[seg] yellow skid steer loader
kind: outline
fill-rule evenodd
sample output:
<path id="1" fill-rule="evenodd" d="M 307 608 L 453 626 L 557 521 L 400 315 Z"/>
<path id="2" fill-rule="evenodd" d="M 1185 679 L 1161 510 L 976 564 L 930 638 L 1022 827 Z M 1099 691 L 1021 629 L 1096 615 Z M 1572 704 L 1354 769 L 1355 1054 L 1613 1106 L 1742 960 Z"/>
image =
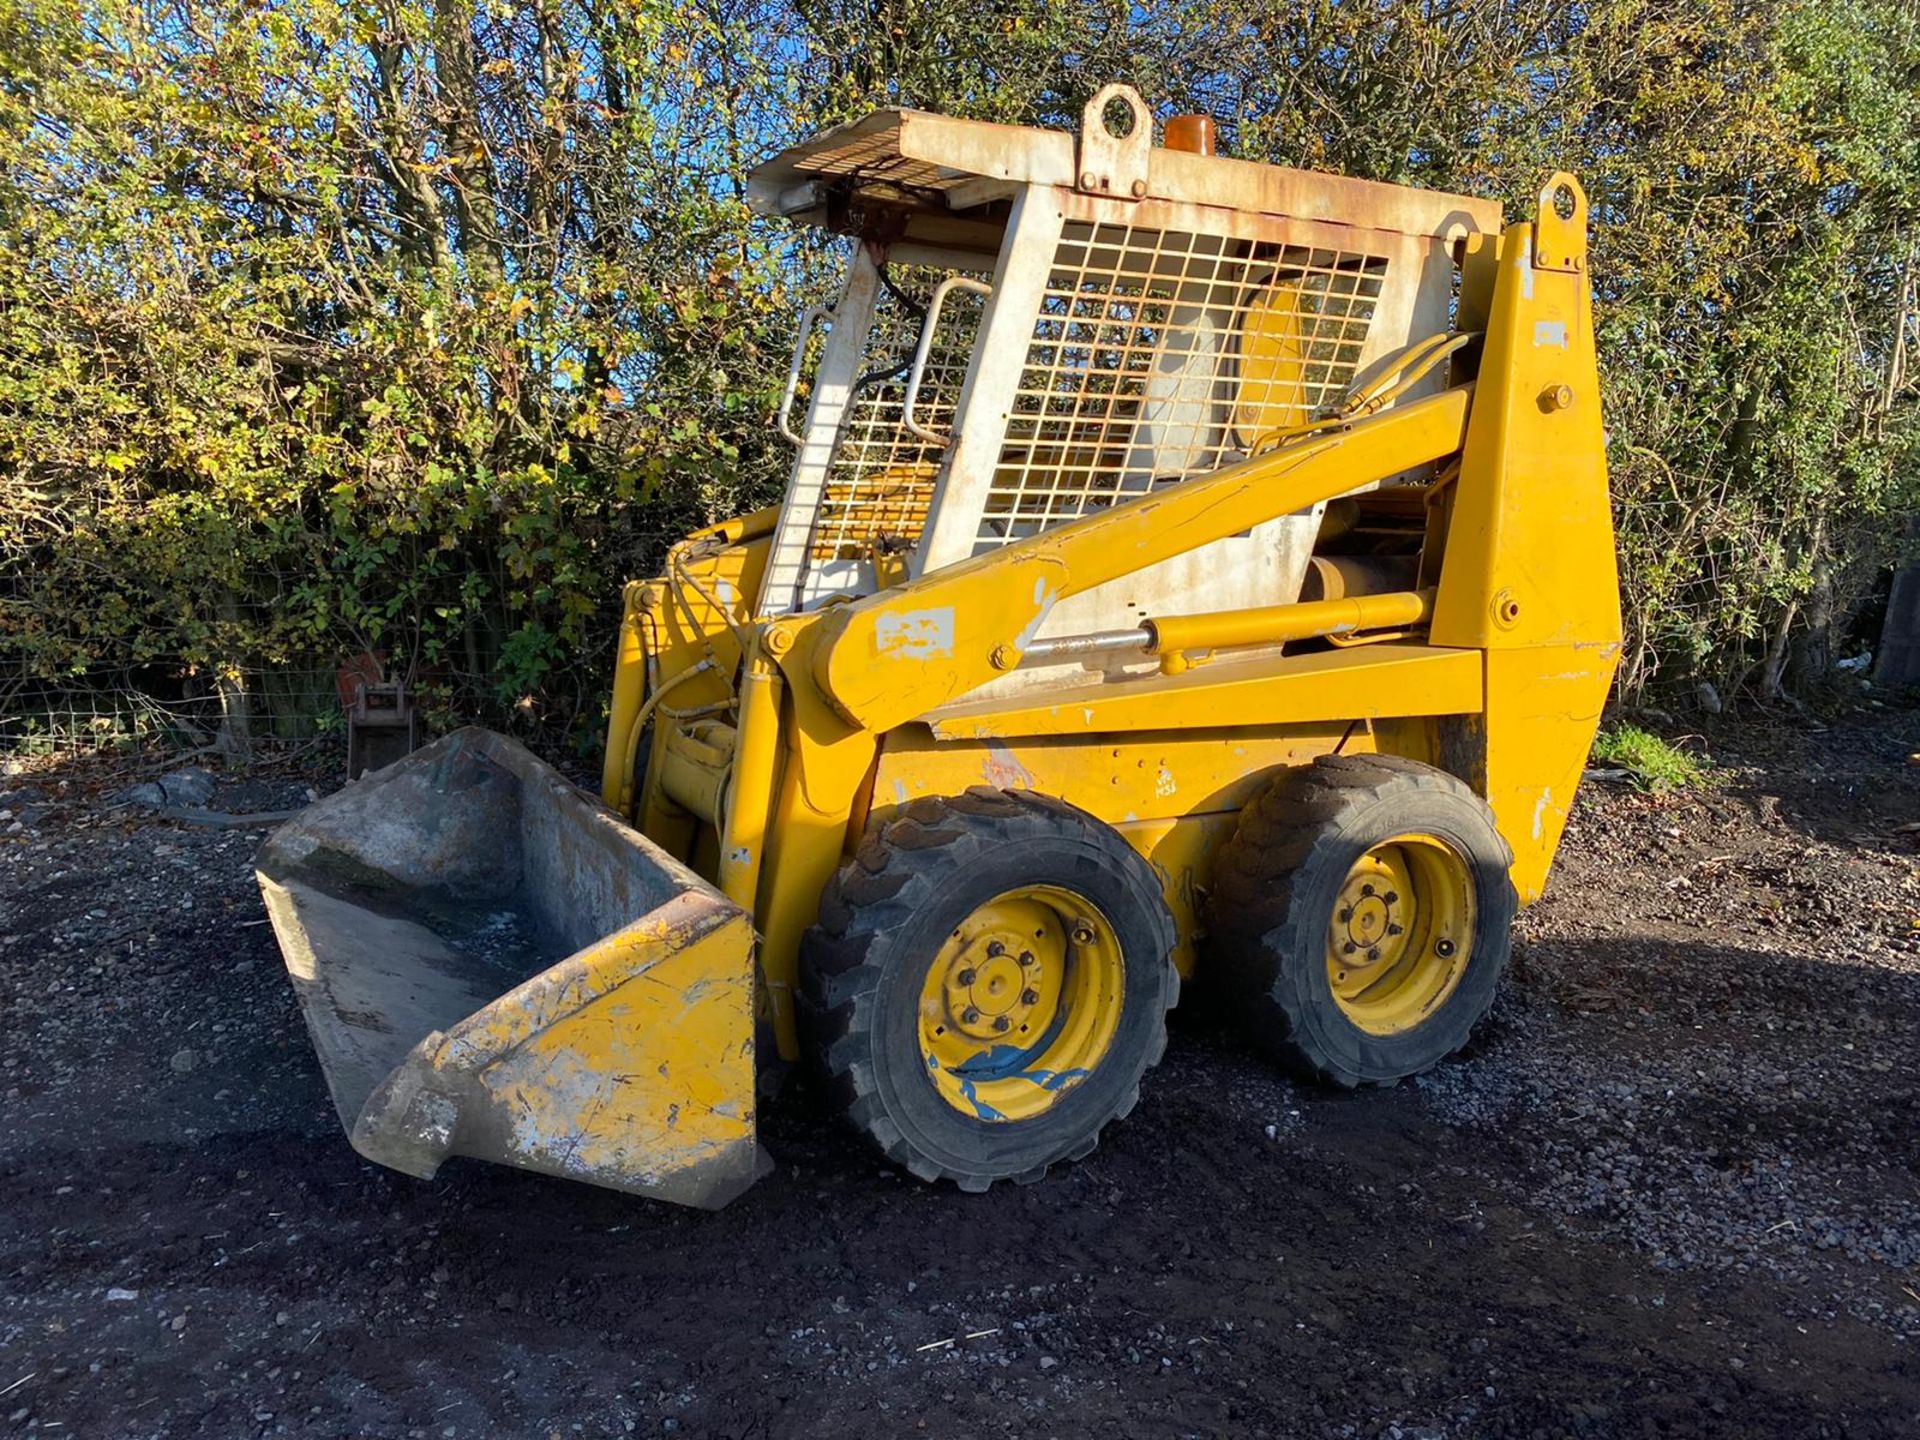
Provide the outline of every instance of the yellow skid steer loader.
<path id="1" fill-rule="evenodd" d="M 755 211 L 852 237 L 838 298 L 804 316 L 776 426 L 796 448 L 782 504 L 693 534 L 625 595 L 600 804 L 507 739 L 466 729 L 313 806 L 263 848 L 260 881 L 339 1114 L 362 1154 L 423 1177 L 450 1155 L 484 1157 L 706 1208 L 724 1204 L 763 1172 L 755 1089 L 785 1061 L 811 1060 L 833 1107 L 898 1165 L 973 1191 L 1083 1156 L 1135 1103 L 1185 976 L 1218 988 L 1280 1059 L 1337 1086 L 1392 1083 L 1459 1048 L 1494 996 L 1516 907 L 1540 894 L 1610 682 L 1621 634 L 1580 185 L 1552 175 L 1532 220 L 1507 225 L 1490 202 L 1217 156 L 1206 121 L 1180 116 L 1156 147 L 1151 113 L 1131 89 L 1107 87 L 1074 135 L 887 110 L 821 135 L 758 166 L 748 182 Z"/>

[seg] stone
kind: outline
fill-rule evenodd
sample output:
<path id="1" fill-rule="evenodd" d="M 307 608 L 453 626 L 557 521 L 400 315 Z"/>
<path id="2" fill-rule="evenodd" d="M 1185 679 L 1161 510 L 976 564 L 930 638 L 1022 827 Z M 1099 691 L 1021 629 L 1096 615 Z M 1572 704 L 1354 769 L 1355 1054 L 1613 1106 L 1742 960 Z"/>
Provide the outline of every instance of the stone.
<path id="1" fill-rule="evenodd" d="M 155 781 L 134 785 L 117 793 L 113 798 L 115 802 L 135 804 L 151 808 L 170 806 L 197 808 L 205 806 L 212 798 L 215 782 L 211 773 L 200 767 L 189 767 L 168 774 Z"/>

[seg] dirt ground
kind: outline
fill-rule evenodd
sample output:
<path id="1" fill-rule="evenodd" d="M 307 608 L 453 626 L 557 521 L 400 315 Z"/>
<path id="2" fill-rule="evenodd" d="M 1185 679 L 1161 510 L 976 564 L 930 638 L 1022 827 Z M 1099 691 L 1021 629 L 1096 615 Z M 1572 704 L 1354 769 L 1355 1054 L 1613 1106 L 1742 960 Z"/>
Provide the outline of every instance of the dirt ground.
<path id="1" fill-rule="evenodd" d="M 1354 1437 L 1920 1436 L 1920 836 L 1920 715 L 1876 710 L 1824 733 L 1754 731 L 1716 743 L 1723 784 L 1680 799 L 1588 785 L 1547 898 L 1524 917 L 1507 992 L 1469 1054 L 1416 1083 L 1347 1098 L 1292 1086 L 1226 1036 L 1186 1019 L 1135 1112 L 1089 1160 L 1038 1185 L 973 1197 L 904 1179 L 813 1118 L 811 1096 L 790 1088 L 765 1120 L 778 1171 L 729 1210 L 710 1216 L 462 1161 L 422 1184 L 360 1162 L 338 1132 L 249 870 L 258 831 L 224 832 L 106 807 L 125 777 L 83 767 L 0 779 L 0 1434 L 64 1436 L 1032 1435 Z M 255 811 L 300 803 L 307 779 L 284 771 L 220 784 L 216 808 Z"/>

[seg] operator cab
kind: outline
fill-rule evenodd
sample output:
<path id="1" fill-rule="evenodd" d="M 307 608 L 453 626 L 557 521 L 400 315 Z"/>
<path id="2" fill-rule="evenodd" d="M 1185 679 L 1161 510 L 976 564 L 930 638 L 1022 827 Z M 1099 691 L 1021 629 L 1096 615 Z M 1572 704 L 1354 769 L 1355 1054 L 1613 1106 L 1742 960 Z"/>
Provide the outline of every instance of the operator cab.
<path id="1" fill-rule="evenodd" d="M 1177 148 L 1154 147 L 1152 114 L 1132 89 L 1109 85 L 1088 105 L 1079 135 L 949 118 L 913 110 L 881 111 L 787 150 L 751 172 L 748 200 L 757 213 L 828 229 L 856 240 L 837 299 L 804 315 L 778 420 L 797 452 L 758 603 L 763 616 L 813 609 L 838 597 L 858 597 L 1254 454 L 1333 407 L 1414 338 L 1447 333 L 1459 240 L 1500 229 L 1497 203 L 1218 157 L 1190 119 L 1169 127 Z M 1203 613 L 1297 600 L 1323 516 L 1317 505 L 1057 605 L 1038 637 L 1121 629 L 1173 608 Z M 994 684 L 1022 689 L 1045 679 L 1029 668 Z M 1443 369 L 1414 389 L 1416 395 L 1448 383 Z M 1072 666 L 1118 667 L 1124 661 L 1080 658 Z"/>

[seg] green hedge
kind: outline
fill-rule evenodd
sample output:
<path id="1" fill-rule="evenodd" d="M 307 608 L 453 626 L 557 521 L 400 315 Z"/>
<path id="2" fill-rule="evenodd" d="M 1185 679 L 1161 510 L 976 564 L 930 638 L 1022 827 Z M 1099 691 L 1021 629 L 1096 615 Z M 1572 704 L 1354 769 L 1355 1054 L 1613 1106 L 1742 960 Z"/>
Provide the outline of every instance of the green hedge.
<path id="1" fill-rule="evenodd" d="M 1820 673 L 1819 655 L 1885 565 L 1914 493 L 1914 406 L 1899 338 L 1912 316 L 1919 170 L 1915 23 L 1899 3 L 1356 3 L 999 4 L 443 3 L 289 0 L 269 6 L 0 0 L 0 690 L 17 722 L 35 696 L 115 681 L 202 695 L 378 650 L 421 679 L 438 711 L 594 740 L 619 588 L 685 528 L 776 494 L 785 462 L 767 425 L 797 310 L 820 293 L 833 259 L 814 242 L 750 222 L 739 196 L 743 168 L 785 140 L 879 104 L 915 104 L 1026 122 L 1067 124 L 1100 82 L 1129 78 L 1162 108 L 1211 110 L 1238 154 L 1501 196 L 1519 213 L 1547 169 L 1576 169 L 1593 193 L 1608 413 L 1631 634 L 1622 683 L 1630 693 L 1696 676 L 1760 692 Z"/>

